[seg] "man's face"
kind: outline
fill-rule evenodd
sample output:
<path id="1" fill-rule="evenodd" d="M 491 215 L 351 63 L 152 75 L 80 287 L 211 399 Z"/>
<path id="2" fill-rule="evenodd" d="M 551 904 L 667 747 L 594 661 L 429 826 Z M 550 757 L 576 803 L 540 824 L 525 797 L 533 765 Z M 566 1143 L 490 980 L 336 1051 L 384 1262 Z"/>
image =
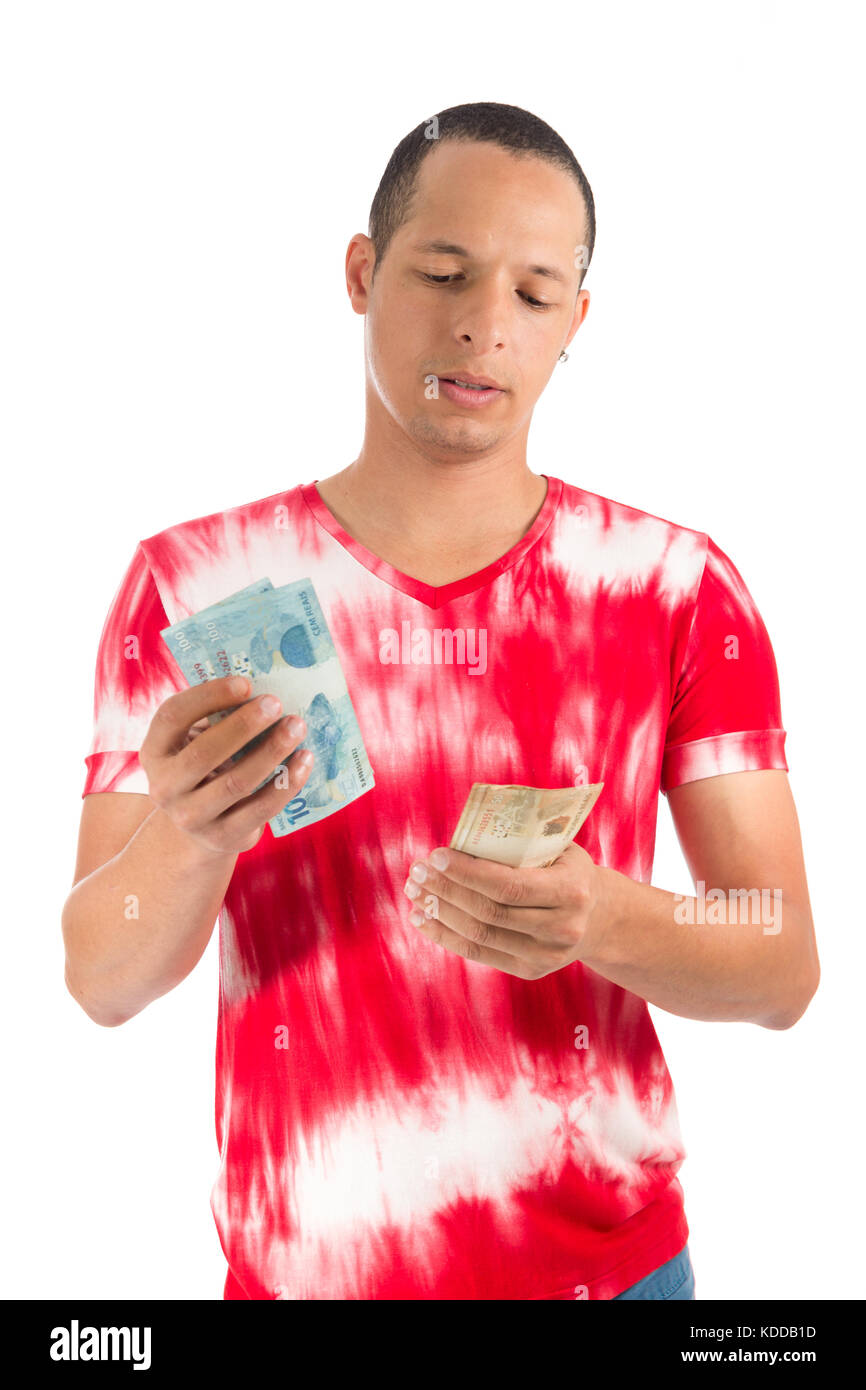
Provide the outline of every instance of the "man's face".
<path id="1" fill-rule="evenodd" d="M 364 313 L 368 382 L 368 409 L 382 410 L 420 445 L 445 457 L 476 457 L 527 433 L 532 411 L 566 343 L 570 340 L 588 310 L 589 292 L 578 290 L 587 217 L 579 189 L 571 177 L 536 157 L 517 157 L 491 144 L 442 142 L 422 162 L 412 214 L 396 233 L 372 282 L 372 242 L 359 235 L 350 245 L 347 270 L 354 307 Z M 485 377 L 503 388 L 492 396 L 466 399 L 445 378 Z M 461 249 L 467 254 L 425 247 L 432 241 Z M 537 267 L 551 268 L 561 279 L 543 274 Z"/>

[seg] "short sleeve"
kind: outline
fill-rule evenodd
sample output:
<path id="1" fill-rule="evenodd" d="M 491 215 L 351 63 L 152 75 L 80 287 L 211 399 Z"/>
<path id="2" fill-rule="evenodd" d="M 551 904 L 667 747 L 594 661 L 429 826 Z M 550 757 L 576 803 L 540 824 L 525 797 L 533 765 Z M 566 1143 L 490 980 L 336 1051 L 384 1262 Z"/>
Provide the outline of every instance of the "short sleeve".
<path id="1" fill-rule="evenodd" d="M 188 684 L 159 633 L 170 625 L 143 548 L 140 542 L 111 604 L 99 641 L 94 684 L 93 731 L 89 754 L 84 759 L 87 771 L 82 797 L 94 792 L 130 792 L 148 794 L 148 780 L 137 755 L 156 709 L 169 696 Z"/>
<path id="2" fill-rule="evenodd" d="M 687 782 L 730 772 L 761 769 L 789 770 L 784 754 L 786 732 L 782 726 L 780 693 L 776 664 L 768 632 L 743 579 L 727 555 L 708 537 L 707 556 L 693 611 L 691 626 L 669 716 L 659 789 L 666 794 L 671 788 Z"/>

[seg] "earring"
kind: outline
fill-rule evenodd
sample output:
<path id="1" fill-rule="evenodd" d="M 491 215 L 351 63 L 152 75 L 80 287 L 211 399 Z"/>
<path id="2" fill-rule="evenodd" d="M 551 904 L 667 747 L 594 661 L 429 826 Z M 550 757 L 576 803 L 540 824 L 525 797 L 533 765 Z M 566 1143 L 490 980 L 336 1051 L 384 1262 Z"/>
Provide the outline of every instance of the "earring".
<path id="1" fill-rule="evenodd" d="M 568 354 L 564 350 L 560 353 L 558 361 L 565 363 L 568 359 Z"/>

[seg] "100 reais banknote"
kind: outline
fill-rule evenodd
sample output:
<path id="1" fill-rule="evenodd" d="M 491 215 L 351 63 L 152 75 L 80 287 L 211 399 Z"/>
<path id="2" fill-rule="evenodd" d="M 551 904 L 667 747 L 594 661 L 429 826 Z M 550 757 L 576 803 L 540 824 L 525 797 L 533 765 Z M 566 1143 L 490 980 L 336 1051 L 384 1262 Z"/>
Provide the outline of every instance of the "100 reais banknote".
<path id="1" fill-rule="evenodd" d="M 298 749 L 308 749 L 315 755 L 311 770 L 302 788 L 268 824 L 277 838 L 328 817 L 376 785 L 336 649 L 311 581 L 305 578 L 275 589 L 268 577 L 262 579 L 162 631 L 161 635 L 190 685 L 239 674 L 250 679 L 250 700 L 268 692 L 281 700 L 283 716 L 296 713 L 304 719 L 308 730 Z M 241 758 L 270 733 L 271 726 L 230 756 L 233 762 Z M 286 767 L 282 762 L 254 790 L 260 790 Z M 207 715 L 213 726 L 237 707 Z"/>

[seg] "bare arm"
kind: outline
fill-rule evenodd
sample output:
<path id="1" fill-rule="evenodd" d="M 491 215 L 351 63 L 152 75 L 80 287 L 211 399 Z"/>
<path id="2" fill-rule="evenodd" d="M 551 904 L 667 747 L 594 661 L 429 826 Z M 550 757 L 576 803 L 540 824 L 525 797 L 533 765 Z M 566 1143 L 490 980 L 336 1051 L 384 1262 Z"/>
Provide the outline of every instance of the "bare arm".
<path id="1" fill-rule="evenodd" d="M 66 950 L 66 984 L 72 994 L 93 1020 L 108 1027 L 122 1023 L 183 980 L 201 957 L 209 939 L 238 856 L 221 856 L 200 850 L 158 809 L 154 809 L 120 852 L 74 886 L 64 906 L 61 923 Z"/>
<path id="2" fill-rule="evenodd" d="M 669 1012 L 700 1020 L 754 1022 L 770 1029 L 787 1029 L 801 1017 L 818 986 L 820 970 L 797 816 L 786 772 L 764 769 L 715 776 L 672 788 L 668 796 L 675 827 L 696 887 L 702 880 L 705 903 L 638 882 L 607 868 L 602 870 L 607 894 L 598 930 L 582 960 L 600 974 Z"/>
<path id="3" fill-rule="evenodd" d="M 203 715 L 232 705 L 228 677 L 172 695 L 157 709 L 139 756 L 150 783 L 150 796 L 133 798 L 152 808 L 120 849 L 74 884 L 62 913 L 67 988 L 93 1020 L 107 1027 L 123 1023 L 185 979 L 205 950 L 240 851 L 254 847 L 267 823 L 302 786 L 310 771 L 299 755 L 287 761 L 287 777 L 252 791 L 297 746 L 306 728 L 292 732 L 281 719 L 264 740 L 235 764 L 228 758 L 278 717 L 260 712 L 258 700 L 248 702 L 211 728 Z M 101 844 L 111 843 L 107 823 L 112 805 L 82 813 L 99 826 Z M 133 801 L 128 795 L 106 793 L 98 798 L 109 803 Z M 124 807 L 124 819 L 133 824 L 139 811 Z M 78 863 L 88 860 L 83 834 Z"/>

